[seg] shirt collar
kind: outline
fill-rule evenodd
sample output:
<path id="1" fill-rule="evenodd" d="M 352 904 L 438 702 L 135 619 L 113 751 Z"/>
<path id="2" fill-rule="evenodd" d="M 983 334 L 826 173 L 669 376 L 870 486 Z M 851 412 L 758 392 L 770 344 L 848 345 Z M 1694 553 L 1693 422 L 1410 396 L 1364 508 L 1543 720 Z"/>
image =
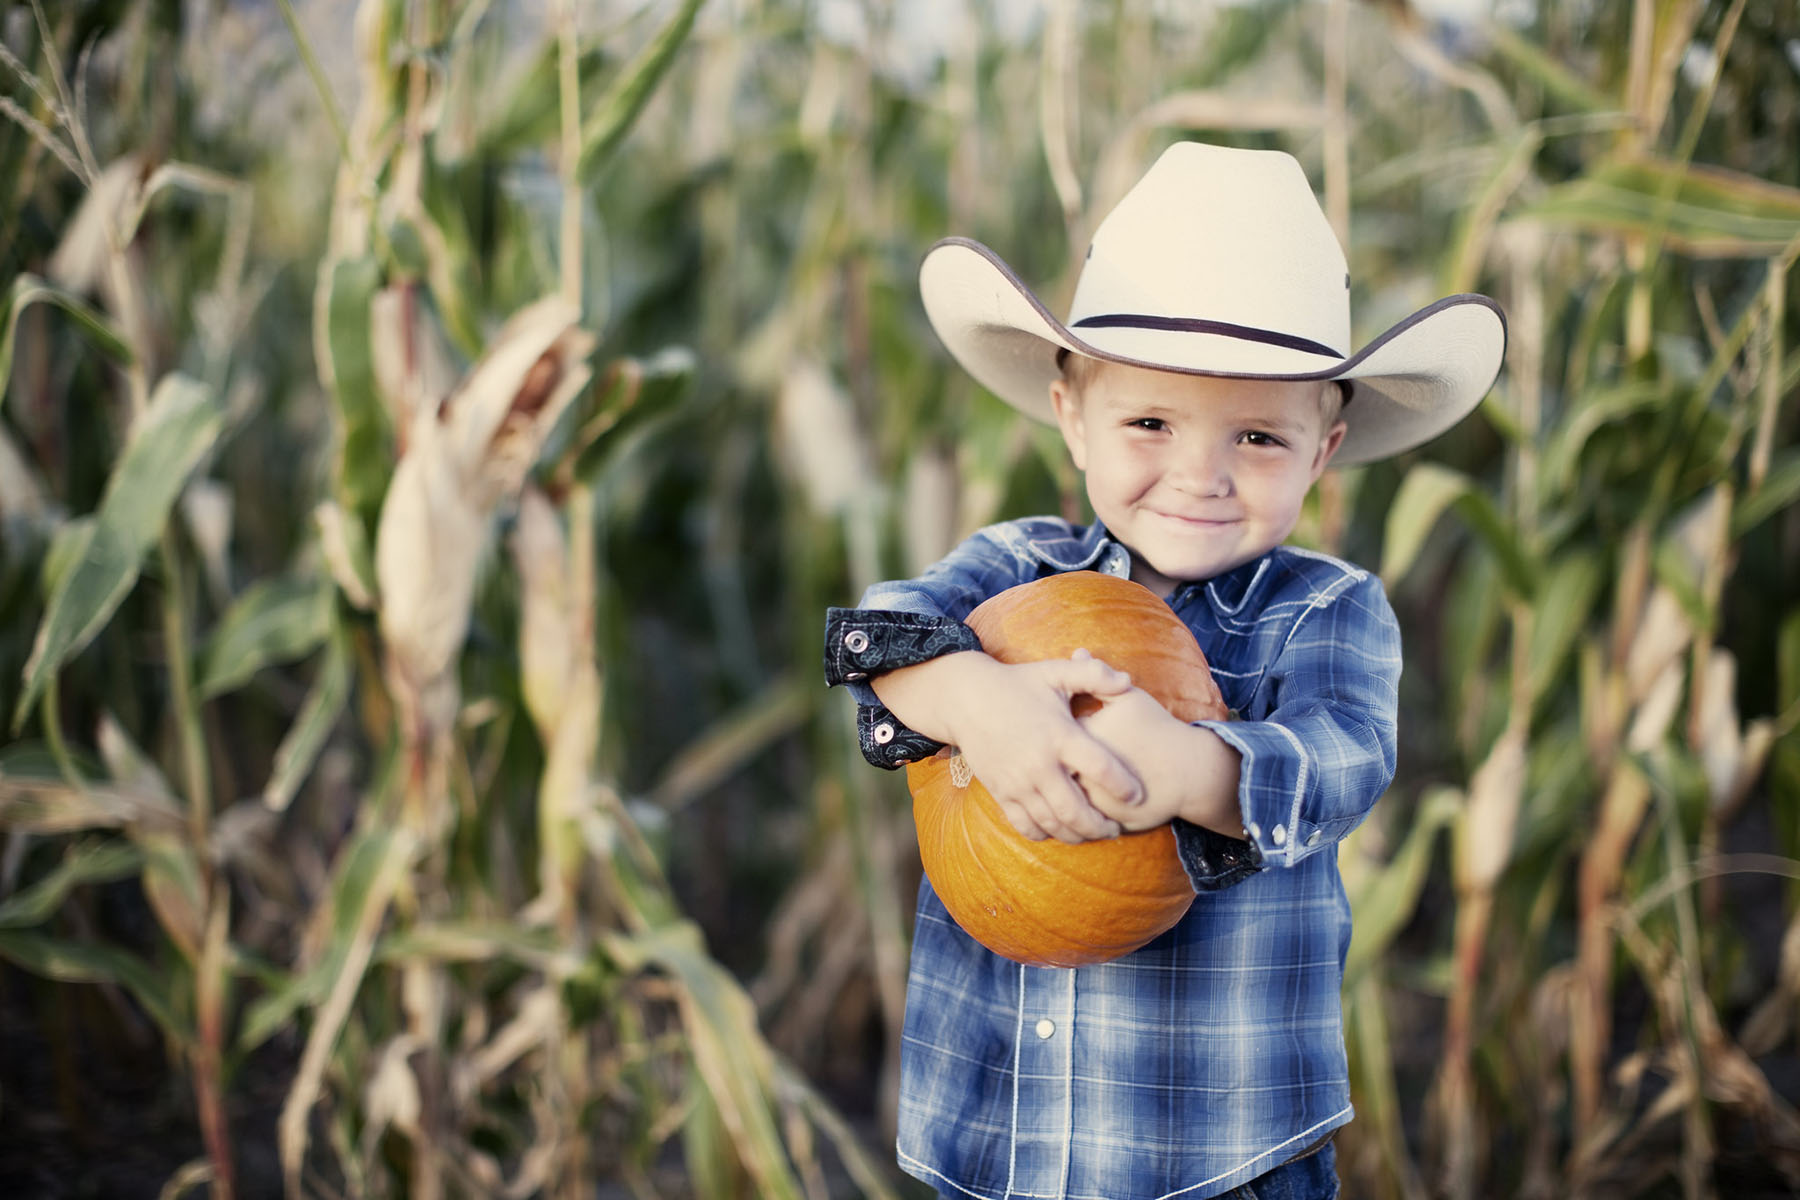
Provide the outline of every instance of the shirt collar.
<path id="1" fill-rule="evenodd" d="M 1059 571 L 1095 569 L 1113 548 L 1129 553 L 1121 543 L 1114 539 L 1098 519 L 1076 535 L 1064 534 L 1031 539 L 1028 544 L 1033 554 L 1046 564 Z M 1181 584 L 1176 590 L 1176 597 L 1197 587 L 1204 587 L 1209 603 L 1218 611 L 1229 614 L 1238 612 L 1248 600 L 1256 584 L 1268 566 L 1275 552 L 1271 551 L 1205 581 Z"/>

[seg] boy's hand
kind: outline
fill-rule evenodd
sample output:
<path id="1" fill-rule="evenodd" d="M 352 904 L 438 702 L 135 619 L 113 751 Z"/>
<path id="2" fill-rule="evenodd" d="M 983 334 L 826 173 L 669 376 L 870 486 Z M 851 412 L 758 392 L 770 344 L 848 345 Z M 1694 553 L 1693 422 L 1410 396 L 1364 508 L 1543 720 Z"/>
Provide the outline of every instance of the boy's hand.
<path id="1" fill-rule="evenodd" d="M 1175 719 L 1152 695 L 1136 687 L 1124 693 L 1105 698 L 1100 708 L 1079 720 L 1084 729 L 1128 763 L 1143 784 L 1143 799 L 1137 803 L 1117 803 L 1112 796 L 1093 796 L 1095 805 L 1129 832 L 1153 828 L 1178 817 L 1231 836 L 1241 836 L 1241 816 L 1237 795 L 1241 760 L 1236 750 L 1210 731 Z"/>
<path id="2" fill-rule="evenodd" d="M 1074 842 L 1117 836 L 1120 826 L 1095 807 L 1098 800 L 1116 809 L 1131 809 L 1143 793 L 1130 767 L 1082 728 L 1069 711 L 1071 697 L 1087 693 L 1103 700 L 1131 691 L 1129 676 L 1082 651 L 1069 658 L 1006 665 L 978 651 L 954 654 L 886 674 L 873 682 L 878 695 L 899 718 L 925 735 L 957 746 L 971 770 L 993 796 L 1015 829 L 1033 841 L 1049 837 Z"/>

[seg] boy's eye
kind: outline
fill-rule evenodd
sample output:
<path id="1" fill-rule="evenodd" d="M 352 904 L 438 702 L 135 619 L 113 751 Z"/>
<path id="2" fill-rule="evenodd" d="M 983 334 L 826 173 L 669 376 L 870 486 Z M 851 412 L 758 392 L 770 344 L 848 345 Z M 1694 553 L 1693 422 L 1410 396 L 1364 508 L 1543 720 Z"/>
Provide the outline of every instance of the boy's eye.
<path id="1" fill-rule="evenodd" d="M 1248 444 L 1262 446 L 1281 446 L 1285 444 L 1281 439 L 1272 434 L 1258 430 L 1249 430 L 1241 435 L 1241 440 Z"/>
<path id="2" fill-rule="evenodd" d="M 1131 428 L 1152 431 L 1160 431 L 1166 428 L 1166 423 L 1160 418 L 1149 417 L 1131 418 L 1126 424 Z"/>

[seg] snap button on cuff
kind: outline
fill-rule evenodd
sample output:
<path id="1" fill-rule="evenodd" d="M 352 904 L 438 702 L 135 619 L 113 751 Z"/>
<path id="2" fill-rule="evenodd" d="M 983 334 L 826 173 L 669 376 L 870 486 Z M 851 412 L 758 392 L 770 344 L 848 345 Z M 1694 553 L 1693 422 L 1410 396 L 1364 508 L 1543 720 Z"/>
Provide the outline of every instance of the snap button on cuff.
<path id="1" fill-rule="evenodd" d="M 871 641 L 867 633 L 861 630 L 854 630 L 845 635 L 843 645 L 853 654 L 861 654 L 869 648 Z"/>
<path id="2" fill-rule="evenodd" d="M 845 679 L 849 681 L 857 681 L 866 678 L 866 673 L 860 671 L 846 672 Z"/>
<path id="3" fill-rule="evenodd" d="M 1047 1018 L 1042 1018 L 1035 1024 L 1035 1031 L 1038 1037 L 1046 1040 L 1053 1036 L 1055 1031 L 1055 1023 Z"/>
<path id="4" fill-rule="evenodd" d="M 877 745 L 886 745 L 894 740 L 896 731 L 892 725 L 884 722 L 875 726 L 872 732 L 874 740 Z"/>

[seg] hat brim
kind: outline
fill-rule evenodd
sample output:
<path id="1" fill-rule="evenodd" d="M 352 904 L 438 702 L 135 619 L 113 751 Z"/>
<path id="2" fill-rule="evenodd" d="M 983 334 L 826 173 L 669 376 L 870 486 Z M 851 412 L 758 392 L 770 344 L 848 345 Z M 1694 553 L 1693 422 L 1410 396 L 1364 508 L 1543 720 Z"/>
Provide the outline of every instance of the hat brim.
<path id="1" fill-rule="evenodd" d="M 1100 328 L 1077 335 L 1052 314 L 994 251 L 968 238 L 950 238 L 932 247 L 920 267 L 920 293 L 927 315 L 945 346 L 979 383 L 1029 417 L 1054 422 L 1048 385 L 1059 376 L 1055 355 L 1059 348 L 1105 361 L 1188 374 L 1276 380 L 1354 380 L 1354 402 L 1343 410 L 1347 431 L 1333 465 L 1354 465 L 1389 457 L 1437 437 L 1474 410 L 1497 378 L 1506 347 L 1506 326 L 1500 307 L 1488 297 L 1471 294 L 1449 296 L 1410 315 L 1346 358 L 1230 334 L 1139 328 Z"/>

